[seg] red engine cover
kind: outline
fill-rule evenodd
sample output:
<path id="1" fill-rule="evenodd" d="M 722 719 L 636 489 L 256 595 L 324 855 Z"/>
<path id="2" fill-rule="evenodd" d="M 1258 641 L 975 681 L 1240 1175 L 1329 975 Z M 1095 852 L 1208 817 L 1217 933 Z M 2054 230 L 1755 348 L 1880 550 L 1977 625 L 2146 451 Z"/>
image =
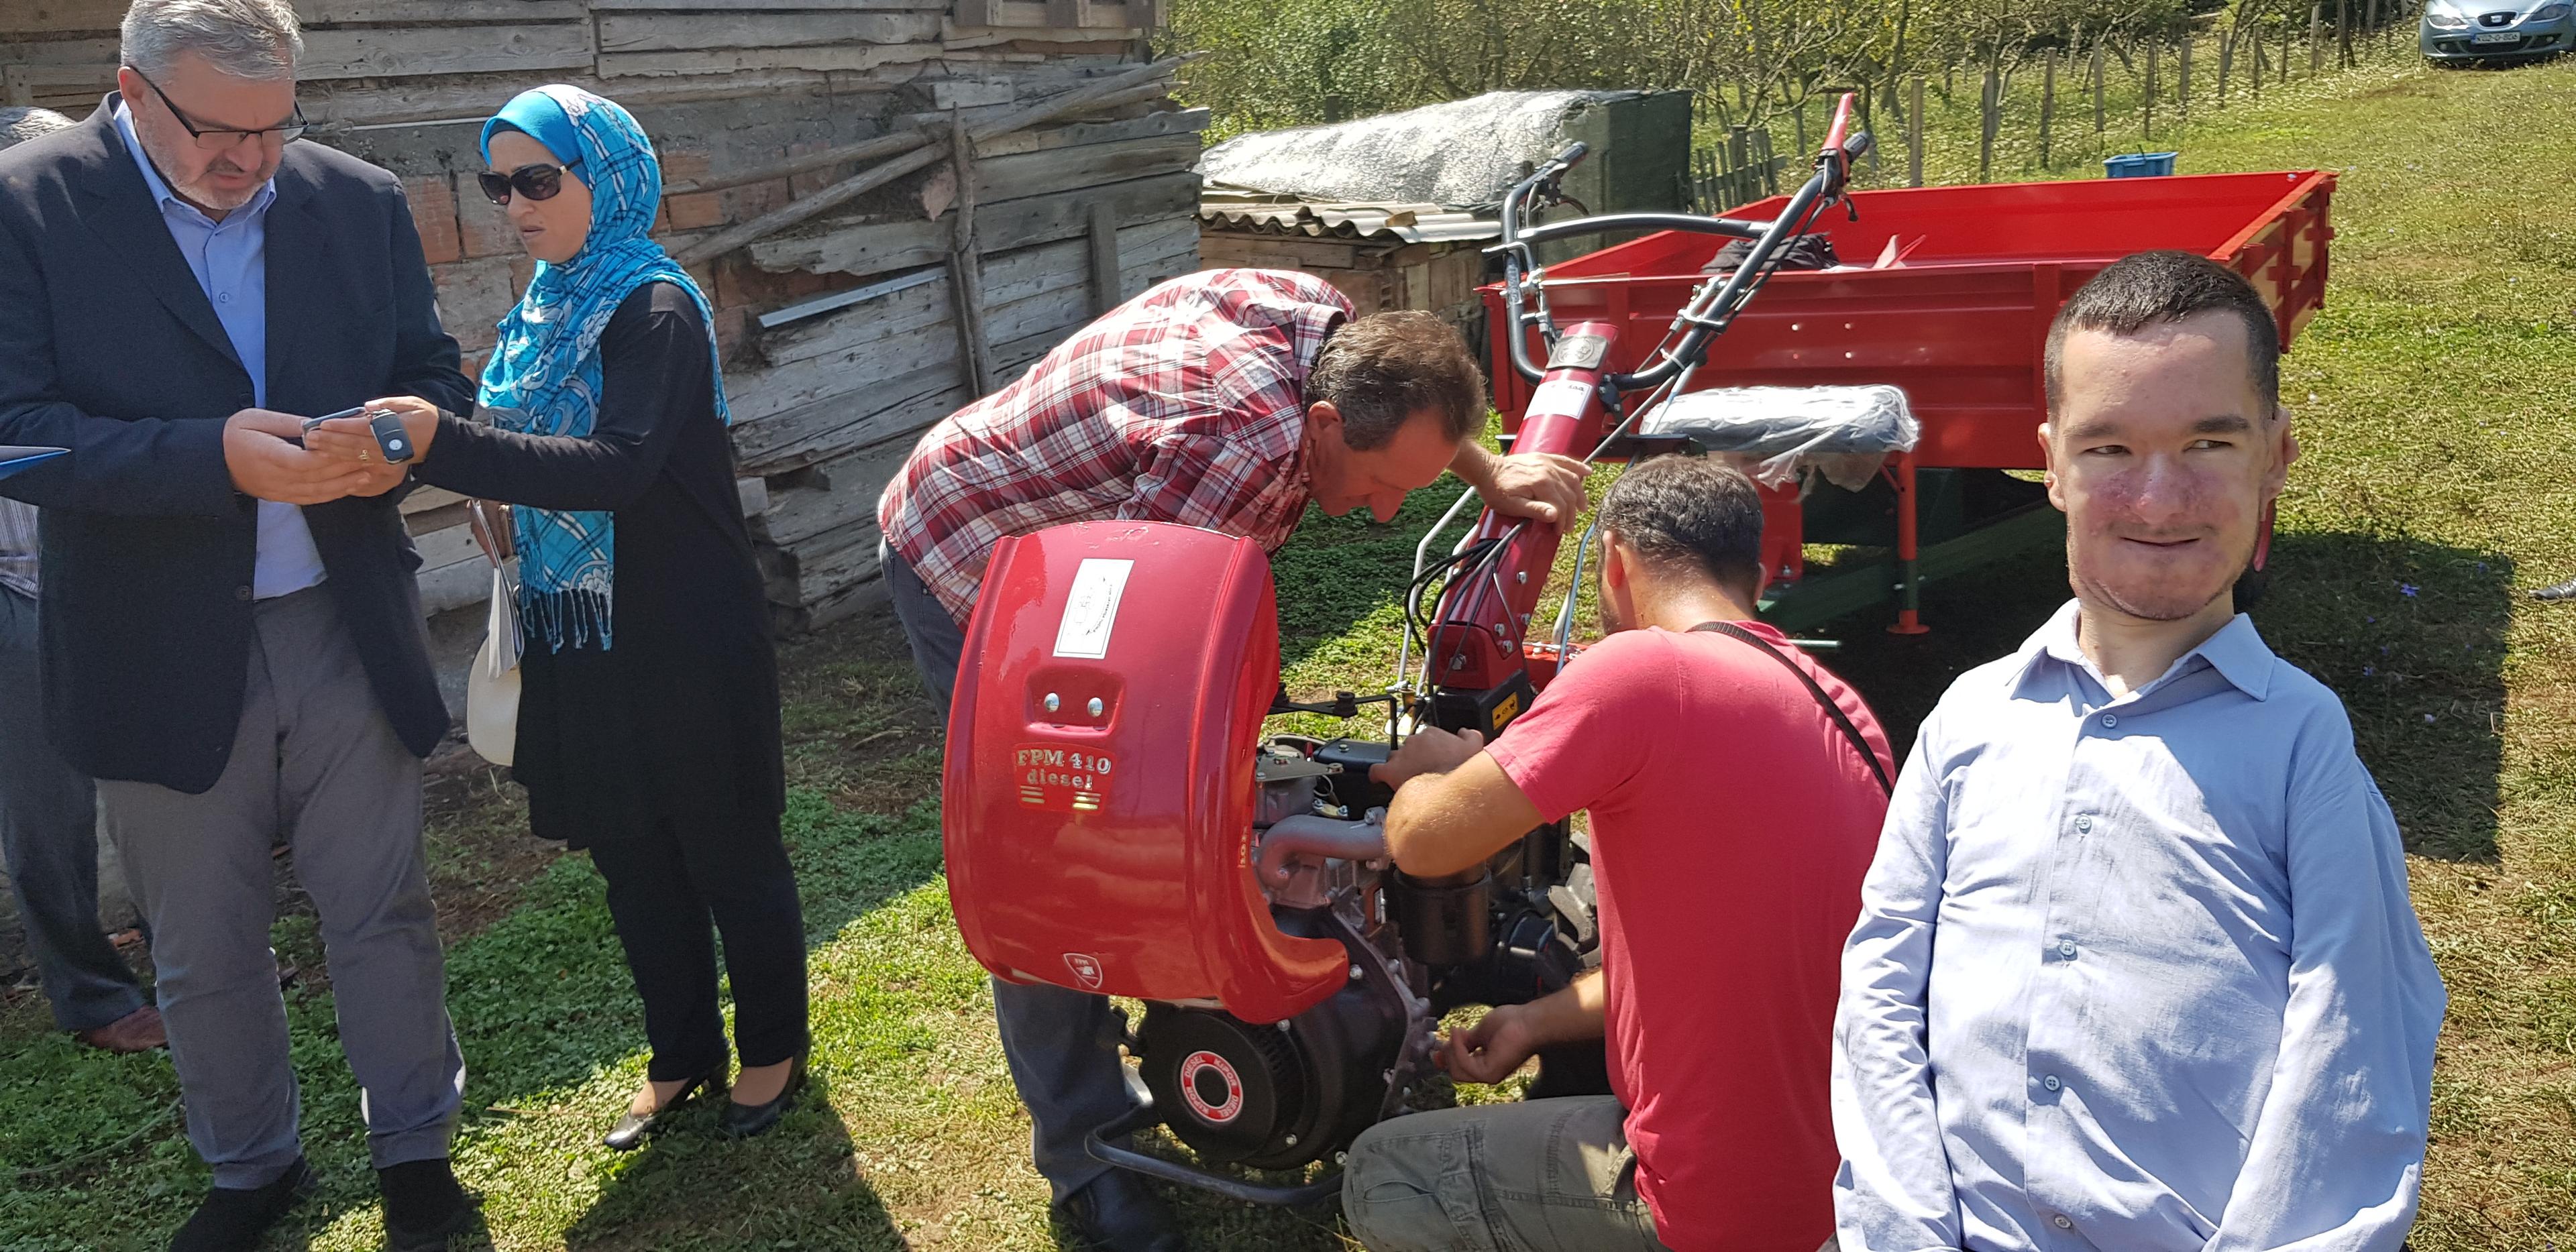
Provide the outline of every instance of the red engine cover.
<path id="1" fill-rule="evenodd" d="M 1256 543 L 1193 527 L 1143 522 L 1090 522 L 999 541 L 965 640 L 948 730 L 942 824 L 953 908 L 970 951 L 998 977 L 1152 1000 L 1213 1001 L 1252 1023 L 1284 1020 L 1323 999 L 1347 981 L 1347 959 L 1338 943 L 1287 936 L 1276 929 L 1248 862 L 1255 797 L 1253 757 L 1278 678 L 1278 627 L 1268 562 Z"/>

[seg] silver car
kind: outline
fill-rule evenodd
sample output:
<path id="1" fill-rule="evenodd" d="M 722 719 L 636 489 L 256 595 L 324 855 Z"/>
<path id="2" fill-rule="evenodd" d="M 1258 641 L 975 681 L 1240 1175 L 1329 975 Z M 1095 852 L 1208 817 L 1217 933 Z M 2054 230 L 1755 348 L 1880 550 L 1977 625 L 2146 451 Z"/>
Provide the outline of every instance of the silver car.
<path id="1" fill-rule="evenodd" d="M 2576 5 L 2569 0 L 2428 0 L 2419 28 L 2419 48 L 2426 61 L 2438 65 L 2526 59 L 2557 54 L 2576 46 Z"/>

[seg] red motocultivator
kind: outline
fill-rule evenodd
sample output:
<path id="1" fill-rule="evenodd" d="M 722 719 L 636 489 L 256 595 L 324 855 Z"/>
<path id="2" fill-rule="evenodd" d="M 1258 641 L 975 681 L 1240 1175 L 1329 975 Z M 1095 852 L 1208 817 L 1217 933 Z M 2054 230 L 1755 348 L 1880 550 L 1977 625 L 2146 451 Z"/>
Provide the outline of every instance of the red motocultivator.
<path id="1" fill-rule="evenodd" d="M 1463 495 L 1418 547 L 1397 681 L 1385 695 L 1295 706 L 1281 693 L 1274 593 L 1267 560 L 1254 543 L 1180 525 L 1086 522 L 1000 541 L 969 628 L 948 732 L 943 823 L 952 900 L 968 948 L 997 977 L 1141 999 L 1148 1007 L 1126 1042 L 1153 1102 L 1092 1136 L 1091 1152 L 1113 1164 L 1257 1203 L 1299 1203 L 1332 1195 L 1338 1176 L 1282 1185 L 1250 1181 L 1236 1170 L 1299 1171 L 1335 1155 L 1433 1073 L 1434 1026 L 1452 1006 L 1525 1002 L 1561 988 L 1594 957 L 1594 902 L 1585 848 L 1562 823 L 1539 828 L 1474 872 L 1426 882 L 1390 866 L 1381 825 L 1391 794 L 1367 775 L 1409 723 L 1500 733 L 1564 664 L 1584 553 L 1551 621 L 1537 617 L 1560 541 L 1557 527 L 1486 515 L 1444 555 L 1432 547 L 1473 497 Z M 2258 274 L 2290 332 L 2321 302 L 2326 175 L 2130 180 L 2125 184 L 2228 184 L 2221 216 L 2260 208 L 2254 227 L 2179 240 L 2176 215 L 2123 215 L 2063 256 L 1956 257 L 1908 272 L 1887 226 L 1880 266 L 1787 274 L 1800 310 L 1785 323 L 1769 298 L 1756 350 L 1714 366 L 1707 351 L 1781 268 L 1798 237 L 1830 233 L 1847 256 L 1859 205 L 1953 192 L 1846 193 L 1851 163 L 1868 149 L 1844 99 L 1809 179 L 1759 220 L 1645 212 L 1536 223 L 1583 146 L 1572 147 L 1510 190 L 1503 203 L 1505 281 L 1487 294 L 1495 310 L 1497 395 L 1513 422 L 1512 447 L 1601 461 L 1696 449 L 1737 455 L 1777 483 L 1795 456 L 1856 456 L 1867 490 L 1828 507 L 1866 520 L 1896 559 L 1859 576 L 1875 590 L 1804 588 L 1799 542 L 1824 539 L 1794 484 L 1772 487 L 1766 557 L 1784 608 L 1806 595 L 1809 622 L 1898 596 L 1910 629 L 1913 586 L 1934 564 L 1962 565 L 1982 523 L 2029 543 L 2054 539 L 2025 483 L 1945 485 L 1935 541 L 1918 546 L 1918 462 L 1991 475 L 2037 463 L 2038 332 L 2084 275 L 2138 247 L 2191 246 Z M 1698 401 L 1714 387 L 1819 380 L 1846 386 L 1755 397 L 1754 409 L 1876 413 L 1871 422 L 1730 425 Z M 1264 737 L 1264 718 L 1288 710 L 1352 717 L 1384 702 L 1387 739 Z M 1598 1049 L 1544 1055 L 1537 1093 L 1604 1088 Z M 1659 233 L 1538 272 L 1535 245 L 1603 230 Z M 1206 1164 L 1184 1165 L 1123 1147 L 1127 1135 L 1160 1122 Z M 1866 318 L 1855 306 L 1885 280 L 1912 302 L 1901 318 Z M 1918 332 L 1963 352 L 1961 369 L 1890 343 Z M 1997 187 L 2005 206 L 2049 203 L 2049 194 Z M 1712 263 L 1710 237 L 1743 241 L 1730 263 Z M 2002 347 L 1976 340 L 1981 325 L 2012 336 Z M 1632 331 L 1668 322 L 1653 343 Z"/>

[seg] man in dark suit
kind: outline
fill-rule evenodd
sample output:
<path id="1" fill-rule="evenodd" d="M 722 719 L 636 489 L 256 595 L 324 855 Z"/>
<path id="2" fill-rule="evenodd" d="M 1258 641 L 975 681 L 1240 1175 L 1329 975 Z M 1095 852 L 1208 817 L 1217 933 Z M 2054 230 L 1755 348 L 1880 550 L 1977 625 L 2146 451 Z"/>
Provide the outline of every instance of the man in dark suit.
<path id="1" fill-rule="evenodd" d="M 358 1080 L 393 1247 L 436 1248 L 474 1216 L 446 1161 L 464 1070 L 443 1004 L 444 970 L 421 851 L 421 761 L 449 726 L 427 657 L 410 545 L 396 506 L 404 470 L 328 459 L 299 447 L 297 419 L 399 395 L 462 411 L 473 396 L 437 315 L 420 244 L 394 176 L 299 137 L 294 72 L 302 41 L 288 0 L 135 0 L 124 21 L 119 89 L 84 124 L 0 155 L 0 445 L 67 446 L 64 461 L 9 480 L 6 491 L 42 509 L 41 687 L 49 737 L 72 766 L 98 779 L 108 827 L 153 930 L 160 1003 L 196 1149 L 212 1166 L 214 1189 L 169 1246 L 182 1252 L 251 1248 L 310 1184 L 298 1136 L 299 1104 L 268 934 L 275 914 L 271 845 L 282 836 L 319 915 L 345 1054 Z"/>

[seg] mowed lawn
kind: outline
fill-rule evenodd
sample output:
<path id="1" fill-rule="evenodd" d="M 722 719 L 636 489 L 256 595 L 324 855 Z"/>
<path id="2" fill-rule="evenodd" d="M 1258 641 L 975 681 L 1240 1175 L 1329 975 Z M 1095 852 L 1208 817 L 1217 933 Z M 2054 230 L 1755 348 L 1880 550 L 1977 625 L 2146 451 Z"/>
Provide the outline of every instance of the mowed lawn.
<path id="1" fill-rule="evenodd" d="M 2576 608 L 2535 605 L 2520 593 L 2576 572 L 2576 219 L 2564 201 L 2576 178 L 2576 62 L 2497 74 L 2373 67 L 2222 114 L 2173 139 L 2188 171 L 2331 168 L 2342 171 L 2329 312 L 2307 330 L 2284 370 L 2306 451 L 2285 498 L 2276 590 L 2256 616 L 2274 646 L 2344 694 L 2368 759 L 2409 832 L 2415 898 L 2451 989 L 2417 1249 L 2540 1249 L 2576 1236 L 2576 737 Z M 433 858 L 450 945 L 451 1006 L 472 1072 L 457 1165 L 486 1201 L 492 1245 L 502 1249 L 1054 1248 L 1044 1192 L 990 1024 L 989 993 L 950 922 L 936 831 L 937 736 L 889 618 L 876 614 L 789 647 L 790 817 L 814 954 L 816 1099 L 766 1139 L 726 1145 L 702 1108 L 644 1152 L 617 1157 L 595 1138 L 642 1073 L 640 1018 L 589 866 L 527 839 L 513 790 L 483 769 L 448 773 L 434 784 Z M 49 1032 L 39 997 L 20 992 L 0 1014 L 0 1249 L 156 1248 L 206 1183 L 180 1132 L 167 1057 L 103 1058 Z M 1394 528 L 1316 519 L 1277 564 L 1292 683 L 1308 689 L 1383 684 L 1393 649 L 1393 598 L 1418 533 L 1455 486 L 1423 493 Z M 2061 564 L 2036 557 L 1927 590 L 1928 638 L 1893 639 L 1874 617 L 1843 622 L 1832 662 L 1863 685 L 1901 741 L 1955 672 L 2010 648 L 2064 595 Z M 328 972 L 302 898 L 282 887 L 277 947 L 288 965 L 308 1146 L 325 1184 L 273 1247 L 361 1250 L 381 1237 L 353 1087 L 335 1046 Z M 1339 1249 L 1335 1214 L 1263 1212 L 1176 1195 L 1199 1249 Z"/>

